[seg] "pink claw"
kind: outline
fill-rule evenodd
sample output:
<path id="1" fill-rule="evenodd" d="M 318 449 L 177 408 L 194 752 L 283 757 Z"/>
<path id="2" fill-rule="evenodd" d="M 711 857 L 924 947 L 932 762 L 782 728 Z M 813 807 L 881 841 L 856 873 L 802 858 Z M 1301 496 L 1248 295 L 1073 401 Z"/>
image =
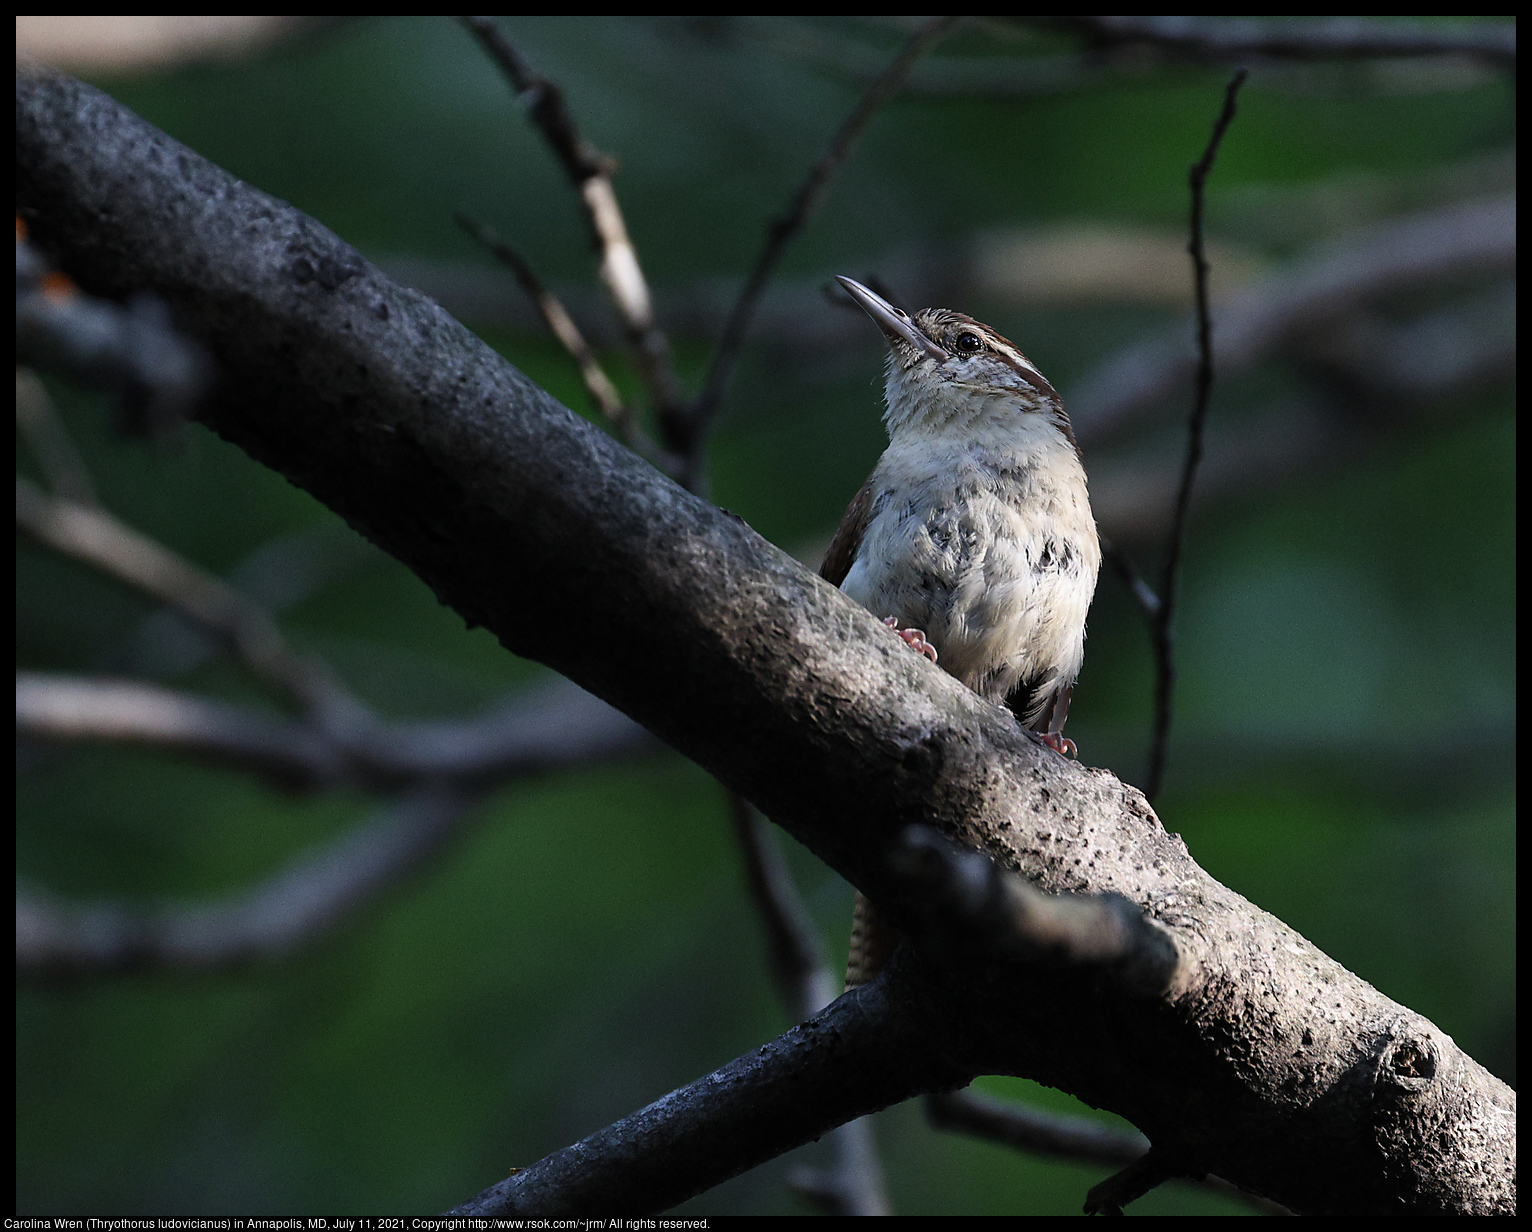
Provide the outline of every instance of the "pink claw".
<path id="1" fill-rule="evenodd" d="M 895 617 L 890 616 L 885 618 L 883 623 L 892 630 L 915 651 L 928 657 L 933 663 L 937 663 L 937 651 L 926 639 L 922 631 L 912 628 L 901 629 Z"/>
<path id="2" fill-rule="evenodd" d="M 1055 732 L 1038 733 L 1039 740 L 1052 750 L 1067 758 L 1077 758 L 1077 747 L 1073 741 Z"/>

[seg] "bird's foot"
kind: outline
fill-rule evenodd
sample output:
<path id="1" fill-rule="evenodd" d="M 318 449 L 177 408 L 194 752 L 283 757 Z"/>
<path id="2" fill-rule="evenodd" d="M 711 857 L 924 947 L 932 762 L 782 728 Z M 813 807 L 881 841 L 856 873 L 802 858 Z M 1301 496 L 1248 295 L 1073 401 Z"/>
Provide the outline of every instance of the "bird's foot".
<path id="1" fill-rule="evenodd" d="M 1042 733 L 1033 733 L 1039 741 L 1057 753 L 1067 758 L 1077 759 L 1078 752 L 1077 747 L 1073 741 L 1056 732 L 1046 732 Z"/>
<path id="2" fill-rule="evenodd" d="M 885 618 L 883 623 L 918 653 L 927 656 L 933 663 L 937 662 L 937 651 L 926 639 L 922 631 L 912 628 L 900 628 L 896 617 L 890 616 Z"/>

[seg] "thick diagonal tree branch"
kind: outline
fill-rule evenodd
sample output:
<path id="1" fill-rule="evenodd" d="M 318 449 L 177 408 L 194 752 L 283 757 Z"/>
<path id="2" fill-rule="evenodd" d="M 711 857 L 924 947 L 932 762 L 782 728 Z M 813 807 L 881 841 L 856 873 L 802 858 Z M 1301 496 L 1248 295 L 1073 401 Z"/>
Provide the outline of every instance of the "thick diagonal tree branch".
<path id="1" fill-rule="evenodd" d="M 938 1044 L 943 1025 L 932 1014 L 931 973 L 907 962 L 871 984 L 859 988 L 771 1042 L 582 1141 L 524 1168 L 449 1212 L 455 1215 L 535 1214 L 544 1217 L 588 1215 L 595 1211 L 659 1211 L 863 1114 L 912 1096 L 962 1085 L 961 1071 Z"/>
<path id="2" fill-rule="evenodd" d="M 1514 1209 L 1514 1095 L 1429 1022 L 1387 998 L 1201 870 L 1131 786 L 1042 750 L 1013 720 L 889 638 L 879 621 L 727 514 L 686 492 L 532 384 L 428 299 L 392 283 L 318 223 L 213 167 L 93 89 L 54 75 L 18 79 L 18 202 L 37 239 L 82 286 L 104 295 L 151 289 L 179 312 L 222 366 L 202 421 L 309 491 L 423 578 L 470 623 L 488 626 L 508 649 L 548 664 L 639 721 L 743 795 L 918 934 L 920 917 L 885 855 L 908 824 L 926 824 L 1024 874 L 1046 892 L 1120 893 L 1173 938 L 1180 958 L 1169 987 L 1138 994 L 1095 966 L 978 955 L 938 962 L 918 948 L 890 967 L 881 995 L 909 1011 L 846 1035 L 820 1031 L 869 1010 L 875 996 L 840 1001 L 757 1056 L 777 1058 L 758 1081 L 734 1082 L 747 1057 L 695 1085 L 721 1158 L 688 1168 L 683 1092 L 518 1175 L 504 1209 L 574 1210 L 580 1176 L 599 1168 L 623 1210 L 656 1210 L 863 1111 L 988 1072 L 1023 1074 L 1120 1113 L 1142 1129 L 1169 1170 L 1213 1173 L 1298 1211 L 1506 1213 Z M 905 1058 L 907 1071 L 862 1066 L 860 1040 Z M 730 1137 L 758 1109 L 770 1132 Z"/>

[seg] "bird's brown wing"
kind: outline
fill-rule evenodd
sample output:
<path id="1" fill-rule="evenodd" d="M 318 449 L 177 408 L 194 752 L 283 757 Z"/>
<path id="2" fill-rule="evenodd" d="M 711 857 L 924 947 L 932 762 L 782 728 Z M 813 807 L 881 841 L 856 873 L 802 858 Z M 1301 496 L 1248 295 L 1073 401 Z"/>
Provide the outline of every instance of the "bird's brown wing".
<path id="1" fill-rule="evenodd" d="M 873 497 L 872 479 L 870 475 L 848 507 L 840 525 L 827 550 L 819 571 L 821 577 L 838 587 L 845 579 L 860 547 L 870 515 Z"/>

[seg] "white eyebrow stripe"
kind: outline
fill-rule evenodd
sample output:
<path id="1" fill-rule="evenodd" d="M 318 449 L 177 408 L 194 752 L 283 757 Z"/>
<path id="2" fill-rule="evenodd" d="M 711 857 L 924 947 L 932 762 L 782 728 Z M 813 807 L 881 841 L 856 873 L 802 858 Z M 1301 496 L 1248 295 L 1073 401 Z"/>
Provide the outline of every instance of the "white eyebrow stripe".
<path id="1" fill-rule="evenodd" d="M 1001 346 L 995 349 L 1021 377 L 1040 391 L 1057 398 L 1057 393 L 1047 379 L 1017 351 L 1012 348 Z"/>

